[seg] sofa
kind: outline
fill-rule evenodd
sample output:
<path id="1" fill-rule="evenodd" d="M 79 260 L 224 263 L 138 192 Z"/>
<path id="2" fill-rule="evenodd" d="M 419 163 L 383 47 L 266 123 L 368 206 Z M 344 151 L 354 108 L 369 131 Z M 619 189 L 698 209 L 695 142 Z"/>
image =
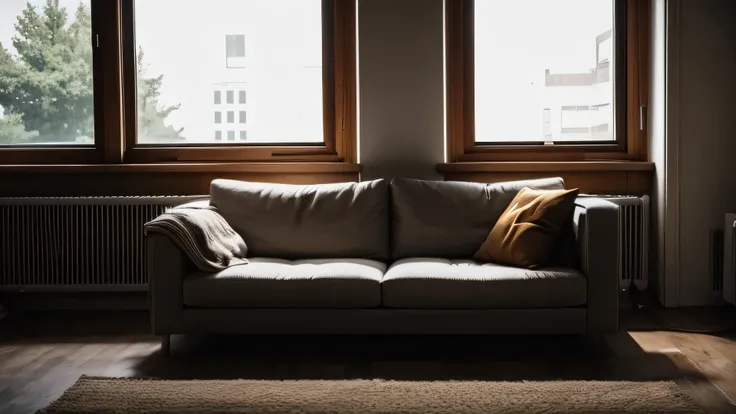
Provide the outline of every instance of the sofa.
<path id="1" fill-rule="evenodd" d="M 209 201 L 247 244 L 249 263 L 214 272 L 201 272 L 171 239 L 162 234 L 146 233 L 147 265 L 153 333 L 163 336 L 165 346 L 172 334 L 605 334 L 618 330 L 619 208 L 608 200 L 580 195 L 547 266 L 533 270 L 473 261 L 472 257 L 510 202 L 521 188 L 562 189 L 565 182 L 560 178 L 497 183 L 442 182 L 399 178 L 353 183 L 298 185 L 243 182 L 220 179 L 212 181 Z"/>

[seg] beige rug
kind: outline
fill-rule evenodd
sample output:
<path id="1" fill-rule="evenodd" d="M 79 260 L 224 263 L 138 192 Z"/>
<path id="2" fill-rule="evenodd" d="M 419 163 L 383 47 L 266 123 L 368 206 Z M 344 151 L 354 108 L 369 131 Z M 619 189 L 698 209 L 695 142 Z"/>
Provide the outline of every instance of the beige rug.
<path id="1" fill-rule="evenodd" d="M 425 382 L 368 380 L 331 380 L 327 381 L 305 380 L 268 381 L 248 380 L 202 380 L 180 381 L 97 378 L 83 376 L 75 385 L 64 393 L 62 397 L 42 412 L 49 413 L 336 413 L 485 413 L 493 412 L 546 413 L 597 412 L 698 412 L 697 405 L 672 382 L 594 382 L 572 381 L 537 382 L 493 382 L 449 381 Z"/>

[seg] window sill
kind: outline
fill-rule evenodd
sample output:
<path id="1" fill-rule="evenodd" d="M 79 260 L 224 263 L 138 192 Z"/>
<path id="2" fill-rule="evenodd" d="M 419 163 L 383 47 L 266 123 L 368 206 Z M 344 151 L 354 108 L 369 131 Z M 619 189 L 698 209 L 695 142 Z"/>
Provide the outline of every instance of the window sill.
<path id="1" fill-rule="evenodd" d="M 145 164 L 109 164 L 29 165 L 0 165 L 0 173 L 24 173 L 29 174 L 60 173 L 77 174 L 100 173 L 247 173 L 270 174 L 305 174 L 338 173 L 352 174 L 360 173 L 362 169 L 361 165 L 356 163 L 320 162 L 303 162 L 281 163 L 254 162 L 242 163 L 167 163 Z"/>
<path id="2" fill-rule="evenodd" d="M 655 164 L 648 162 L 620 161 L 586 161 L 550 162 L 540 161 L 538 162 L 470 162 L 444 163 L 437 166 L 438 171 L 443 174 L 445 180 L 454 181 L 495 182 L 523 180 L 556 176 L 563 178 L 568 188 L 579 188 L 581 192 L 592 194 L 614 194 L 643 195 L 651 193 L 651 182 Z"/>
<path id="3" fill-rule="evenodd" d="M 465 173 L 488 172 L 608 172 L 649 172 L 654 171 L 654 164 L 650 162 L 624 161 L 584 161 L 562 162 L 548 162 L 544 161 L 534 162 L 528 162 L 471 162 L 441 163 L 437 165 L 437 170 L 441 173 Z"/>

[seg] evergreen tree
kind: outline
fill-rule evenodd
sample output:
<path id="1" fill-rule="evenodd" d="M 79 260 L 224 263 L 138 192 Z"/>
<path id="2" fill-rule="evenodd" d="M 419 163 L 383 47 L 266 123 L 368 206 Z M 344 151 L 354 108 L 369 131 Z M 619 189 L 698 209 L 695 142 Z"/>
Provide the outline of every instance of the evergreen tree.
<path id="1" fill-rule="evenodd" d="M 138 134 L 139 140 L 147 142 L 165 141 L 166 142 L 185 139 L 181 135 L 183 128 L 178 129 L 178 130 L 164 124 L 164 120 L 173 112 L 180 108 L 180 104 L 169 106 L 159 105 L 159 98 L 163 80 L 163 75 L 151 78 L 146 78 L 147 70 L 147 66 L 144 60 L 144 51 L 139 47 L 137 55 L 137 90 Z"/>
<path id="2" fill-rule="evenodd" d="M 80 137 L 91 137 L 93 133 L 89 119 L 92 115 L 93 100 L 91 79 L 92 67 L 90 14 L 83 6 L 77 10 L 76 17 L 81 20 L 72 27 L 67 27 L 68 16 L 65 8 L 59 6 L 59 0 L 48 0 L 41 13 L 29 3 L 15 24 L 16 34 L 11 41 L 18 54 L 16 60 L 9 56 L 7 49 L 3 48 L 4 57 L 0 57 L 0 78 L 10 78 L 11 87 L 0 91 L 0 103 L 7 113 L 21 115 L 26 130 L 38 132 L 37 139 L 58 142 L 71 142 Z"/>
<path id="3" fill-rule="evenodd" d="M 73 23 L 69 24 L 67 10 L 59 5 L 59 0 L 47 0 L 41 11 L 29 2 L 15 24 L 16 34 L 11 40 L 18 55 L 13 55 L 0 43 L 0 104 L 5 117 L 0 119 L 0 144 L 27 142 L 69 142 L 88 143 L 93 142 L 94 128 L 91 31 L 91 12 L 82 4 L 75 10 Z M 145 78 L 145 67 L 139 60 L 138 67 L 138 96 L 140 133 L 150 139 L 178 139 L 181 131 L 164 125 L 164 120 L 169 114 L 178 109 L 179 105 L 158 108 L 158 100 L 163 79 L 163 75 L 150 79 Z M 144 56 L 139 50 L 139 59 Z"/>
<path id="4" fill-rule="evenodd" d="M 31 142 L 39 133 L 35 131 L 31 132 L 26 131 L 21 118 L 18 114 L 9 114 L 0 119 L 0 144 L 25 144 Z"/>

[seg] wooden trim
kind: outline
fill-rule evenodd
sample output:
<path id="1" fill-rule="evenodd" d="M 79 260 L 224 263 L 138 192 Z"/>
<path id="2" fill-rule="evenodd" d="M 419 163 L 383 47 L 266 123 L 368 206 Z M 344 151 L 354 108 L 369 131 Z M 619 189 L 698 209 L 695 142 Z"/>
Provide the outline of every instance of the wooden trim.
<path id="1" fill-rule="evenodd" d="M 635 5 L 631 5 L 630 8 L 637 8 L 636 18 L 638 23 L 638 32 L 631 36 L 635 36 L 637 61 L 636 84 L 638 95 L 638 104 L 650 108 L 649 93 L 650 95 L 650 77 L 651 59 L 650 54 L 652 2 L 649 0 L 636 0 Z M 636 114 L 636 118 L 637 123 L 642 122 L 644 127 L 643 130 L 638 130 L 636 142 L 629 144 L 634 146 L 633 152 L 638 154 L 640 160 L 649 160 L 649 117 L 647 112 L 643 120 L 638 119 L 640 114 Z"/>
<path id="2" fill-rule="evenodd" d="M 311 147 L 307 146 L 249 146 L 251 147 L 223 145 L 216 147 L 212 146 L 192 147 L 185 148 L 179 147 L 167 147 L 159 146 L 139 147 L 127 150 L 124 159 L 125 163 L 185 162 L 200 162 L 209 161 L 232 162 L 240 161 L 283 162 L 289 161 L 302 162 L 312 161 L 329 162 L 341 162 L 342 160 L 337 154 L 322 146 Z"/>
<path id="3" fill-rule="evenodd" d="M 335 136 L 335 147 L 339 158 L 346 162 L 357 162 L 357 87 L 356 64 L 356 0 L 335 0 L 334 5 L 334 58 L 332 63 L 334 68 L 334 84 L 335 120 L 334 124 Z M 322 0 L 327 4 L 330 0 Z"/>
<path id="4" fill-rule="evenodd" d="M 129 152 L 136 147 L 137 127 L 137 113 L 136 109 L 137 101 L 137 65 L 136 61 L 137 57 L 134 20 L 135 20 L 135 0 L 127 0 L 122 3 L 121 12 L 120 31 L 121 41 L 122 59 L 120 63 L 120 70 L 122 77 L 120 94 L 123 102 L 123 129 L 119 139 L 122 143 L 123 158 L 122 162 L 131 162 Z"/>
<path id="5" fill-rule="evenodd" d="M 464 119 L 465 110 L 464 103 L 465 82 L 463 68 L 467 66 L 464 61 L 466 54 L 464 50 L 465 45 L 464 26 L 466 20 L 463 16 L 463 12 L 466 2 L 454 0 L 446 0 L 446 105 L 447 109 L 446 124 L 446 135 L 447 157 L 450 162 L 459 160 L 464 154 L 464 143 L 458 138 L 465 136 L 464 127 L 466 123 Z"/>
<path id="6" fill-rule="evenodd" d="M 123 159 L 123 146 L 121 138 L 123 133 L 123 103 L 121 91 L 123 87 L 121 66 L 122 58 L 121 28 L 122 8 L 121 0 L 113 0 L 105 3 L 105 7 L 100 7 L 101 20 L 105 24 L 100 24 L 95 31 L 99 36 L 100 45 L 99 49 L 104 51 L 95 63 L 95 82 L 96 94 L 95 127 L 97 140 L 103 154 L 103 160 L 107 163 L 120 163 Z"/>
<path id="7" fill-rule="evenodd" d="M 115 133 L 114 122 L 112 108 L 107 102 L 111 88 L 110 77 L 108 71 L 109 66 L 114 64 L 114 55 L 109 47 L 115 39 L 114 28 L 112 33 L 110 27 L 116 25 L 115 12 L 115 7 L 109 7 L 106 0 L 91 0 L 90 14 L 92 26 L 92 36 L 89 40 L 93 55 L 93 66 L 91 75 L 93 79 L 95 124 L 95 145 L 54 145 L 10 146 L 0 147 L 0 164 L 21 164 L 99 163 L 107 160 L 107 150 L 112 147 L 108 144 L 111 134 Z M 99 34 L 101 45 L 98 49 L 94 45 L 94 34 Z"/>
<path id="8" fill-rule="evenodd" d="M 52 165 L 0 165 L 0 174 L 13 173 L 23 173 L 42 174 L 55 173 L 68 174 L 121 173 L 247 173 L 270 174 L 323 174 L 327 173 L 354 174 L 360 173 L 362 168 L 359 164 L 349 163 L 284 163 L 262 162 L 260 163 L 167 163 L 145 164 L 94 164 L 80 165 L 74 164 Z"/>
<path id="9" fill-rule="evenodd" d="M 450 181 L 482 182 L 487 183 L 535 179 L 553 177 L 561 177 L 565 182 L 566 188 L 579 188 L 582 194 L 595 194 L 646 195 L 651 193 L 652 172 L 648 171 L 487 171 L 485 172 L 444 172 L 444 179 Z"/>
<path id="10" fill-rule="evenodd" d="M 65 166 L 63 172 L 54 171 L 18 174 L 11 171 L 7 172 L 0 168 L 0 179 L 4 184 L 0 189 L 0 197 L 36 197 L 40 195 L 47 197 L 132 196 L 169 195 L 196 195 L 209 194 L 211 182 L 216 179 L 229 179 L 242 181 L 299 184 L 314 184 L 357 181 L 360 174 L 353 172 L 281 172 L 272 171 L 266 172 L 234 171 L 193 172 L 177 165 L 183 171 L 162 171 L 156 166 L 134 168 L 122 170 L 118 166 L 102 165 L 97 172 L 84 168 L 77 169 Z"/>
<path id="11" fill-rule="evenodd" d="M 336 139 L 338 131 L 336 127 L 338 118 L 338 107 L 336 91 L 337 84 L 336 69 L 337 58 L 336 53 L 340 50 L 337 44 L 336 33 L 339 33 L 335 17 L 337 12 L 335 3 L 331 0 L 322 0 L 321 4 L 322 12 L 322 56 L 323 68 L 322 75 L 323 97 L 323 126 L 324 134 L 323 136 L 325 151 L 337 154 L 336 147 Z"/>
<path id="12" fill-rule="evenodd" d="M 648 65 L 648 20 L 650 0 L 616 0 L 614 40 L 616 45 L 616 67 L 613 72 L 615 79 L 615 106 L 617 139 L 616 143 L 571 145 L 559 144 L 552 146 L 525 144 L 479 144 L 475 143 L 474 82 L 474 0 L 447 0 L 446 6 L 447 108 L 447 162 L 498 161 L 538 161 L 632 160 L 646 160 L 648 153 L 645 131 L 639 131 L 639 105 L 646 104 Z"/>
<path id="13" fill-rule="evenodd" d="M 281 162 L 289 161 L 302 162 L 353 162 L 357 161 L 356 127 L 355 14 L 355 0 L 322 0 L 323 38 L 323 108 L 324 142 L 316 145 L 302 144 L 288 145 L 244 144 L 189 144 L 185 146 L 137 144 L 136 91 L 134 8 L 134 1 L 124 1 L 122 9 L 122 28 L 124 111 L 124 163 L 188 162 L 211 161 L 233 162 L 238 161 Z"/>
<path id="14" fill-rule="evenodd" d="M 37 164 L 92 163 L 98 163 L 102 160 L 101 151 L 91 146 L 57 147 L 51 147 L 46 146 L 37 148 L 23 147 L 18 148 L 12 147 L 5 147 L 0 149 L 0 166 L 7 164 Z"/>
<path id="15" fill-rule="evenodd" d="M 440 173 L 496 172 L 559 172 L 563 171 L 594 172 L 629 171 L 654 171 L 654 164 L 650 162 L 612 161 L 590 162 L 478 162 L 454 163 L 444 163 L 438 164 L 437 169 Z"/>

